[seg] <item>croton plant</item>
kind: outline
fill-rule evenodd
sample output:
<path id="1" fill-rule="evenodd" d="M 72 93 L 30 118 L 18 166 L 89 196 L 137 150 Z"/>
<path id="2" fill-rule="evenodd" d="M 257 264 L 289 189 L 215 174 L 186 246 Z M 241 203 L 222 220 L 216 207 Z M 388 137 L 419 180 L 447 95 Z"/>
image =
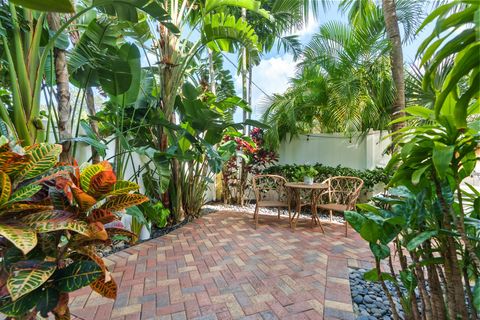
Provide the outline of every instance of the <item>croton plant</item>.
<path id="1" fill-rule="evenodd" d="M 117 291 L 117 287 L 102 259 L 96 253 L 96 245 L 108 243 L 110 235 L 119 234 L 135 237 L 135 235 L 124 229 L 116 212 L 149 200 L 143 195 L 134 193 L 139 189 L 137 184 L 126 181 L 117 181 L 111 165 L 107 162 L 84 166 L 68 165 L 56 163 L 62 146 L 53 144 L 37 144 L 24 149 L 0 137 L 0 254 L 1 258 L 0 281 L 0 312 L 16 319 L 31 319 L 39 315 L 46 317 L 52 313 L 56 319 L 68 319 L 70 315 L 68 307 L 68 293 L 88 285 L 102 296 L 115 299 Z"/>

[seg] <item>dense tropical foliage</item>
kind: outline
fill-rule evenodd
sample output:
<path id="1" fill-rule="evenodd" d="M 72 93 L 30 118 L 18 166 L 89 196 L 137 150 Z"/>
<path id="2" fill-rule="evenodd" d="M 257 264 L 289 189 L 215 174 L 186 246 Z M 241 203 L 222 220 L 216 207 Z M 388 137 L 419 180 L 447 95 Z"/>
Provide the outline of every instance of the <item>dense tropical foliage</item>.
<path id="1" fill-rule="evenodd" d="M 376 267 L 367 274 L 369 279 L 380 281 L 389 297 L 394 317 L 399 318 L 398 311 L 385 284 L 386 280 L 393 281 L 400 296 L 400 287 L 406 288 L 409 294 L 403 296 L 402 303 L 408 319 L 476 319 L 479 311 L 480 284 L 479 279 L 480 257 L 478 249 L 479 233 L 480 193 L 475 188 L 464 184 L 464 179 L 472 173 L 478 160 L 477 152 L 480 142 L 478 126 L 480 89 L 478 56 L 479 42 L 475 35 L 478 22 L 479 3 L 466 1 L 454 1 L 438 7 L 425 21 L 423 26 L 435 22 L 435 32 L 423 42 L 418 52 L 424 72 L 422 84 L 423 91 L 434 93 L 433 105 L 407 107 L 407 116 L 395 121 L 407 121 L 410 125 L 396 132 L 394 141 L 398 149 L 388 165 L 396 171 L 389 183 L 390 188 L 385 196 L 375 198 L 373 203 L 360 205 L 361 213 L 349 212 L 346 218 L 369 244 L 377 262 Z M 395 256 L 400 260 L 401 270 L 398 276 L 391 262 Z M 389 262 L 390 268 L 382 270 L 382 260 Z M 443 68 L 451 59 L 454 63 L 449 69 Z M 440 85 L 437 81 L 440 75 L 442 80 Z"/>

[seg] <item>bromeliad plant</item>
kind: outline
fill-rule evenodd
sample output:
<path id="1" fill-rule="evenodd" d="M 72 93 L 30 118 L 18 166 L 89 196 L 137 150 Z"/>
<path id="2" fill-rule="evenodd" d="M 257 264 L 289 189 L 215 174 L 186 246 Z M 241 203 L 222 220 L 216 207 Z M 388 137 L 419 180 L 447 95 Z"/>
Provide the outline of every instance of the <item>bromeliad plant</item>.
<path id="1" fill-rule="evenodd" d="M 109 242 L 109 236 L 119 234 L 133 237 L 134 235 L 123 229 L 115 212 L 149 200 L 144 195 L 130 193 L 139 189 L 136 184 L 125 181 L 118 181 L 108 161 L 83 167 L 57 164 L 57 160 L 61 150 L 61 145 L 45 144 L 36 144 L 24 149 L 7 141 L 4 137 L 0 137 L 0 241 L 1 255 L 0 278 L 0 312 L 10 317 L 23 318 L 34 318 L 38 312 L 43 318 L 52 313 L 58 319 L 70 319 L 68 304 L 68 293 L 88 285 L 104 297 L 115 299 L 117 291 L 117 287 L 102 259 L 96 254 L 95 245 Z"/>
<path id="2" fill-rule="evenodd" d="M 470 175 L 479 159 L 476 154 L 480 141 L 478 126 L 480 111 L 480 67 L 478 63 L 479 42 L 475 35 L 478 24 L 479 3 L 469 1 L 454 1 L 437 8 L 425 22 L 437 19 L 436 32 L 424 42 L 419 51 L 423 53 L 422 62 L 426 70 L 422 85 L 436 93 L 433 110 L 418 106 L 406 108 L 407 116 L 399 120 L 421 125 L 411 125 L 393 134 L 398 150 L 388 165 L 396 171 L 389 184 L 392 188 L 387 196 L 377 198 L 375 205 L 358 205 L 362 212 L 346 212 L 346 219 L 369 244 L 376 261 L 376 267 L 366 274 L 367 278 L 380 281 L 390 300 L 394 318 L 400 318 L 384 280 L 391 280 L 396 288 L 396 294 L 401 297 L 400 282 L 409 294 L 403 295 L 402 302 L 406 319 L 477 319 L 480 308 L 480 193 L 472 187 L 469 192 L 463 191 L 464 179 Z M 401 268 L 398 281 L 392 262 L 394 256 L 399 257 Z M 440 91 L 433 82 L 442 71 L 445 75 Z M 454 59 L 454 63 L 450 70 L 441 70 L 447 59 Z M 386 260 L 389 272 L 382 272 L 381 260 Z"/>

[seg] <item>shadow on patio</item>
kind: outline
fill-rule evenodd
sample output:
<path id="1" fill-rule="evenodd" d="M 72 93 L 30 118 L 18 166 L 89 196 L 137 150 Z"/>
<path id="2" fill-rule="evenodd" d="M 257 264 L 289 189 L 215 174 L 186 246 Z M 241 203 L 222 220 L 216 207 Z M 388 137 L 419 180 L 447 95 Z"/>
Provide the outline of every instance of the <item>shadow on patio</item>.
<path id="1" fill-rule="evenodd" d="M 72 294 L 70 305 L 73 314 L 80 319 L 331 319 L 354 319 L 353 313 L 347 267 L 369 267 L 372 258 L 368 245 L 353 231 L 345 239 L 343 224 L 324 224 L 325 236 L 318 227 L 311 228 L 308 220 L 300 220 L 295 233 L 289 229 L 288 218 L 262 217 L 258 230 L 253 229 L 254 222 L 251 214 L 217 212 L 203 217 L 165 236 L 141 244 L 109 256 L 105 259 L 119 285 L 119 293 L 116 301 L 104 299 L 87 287 Z"/>

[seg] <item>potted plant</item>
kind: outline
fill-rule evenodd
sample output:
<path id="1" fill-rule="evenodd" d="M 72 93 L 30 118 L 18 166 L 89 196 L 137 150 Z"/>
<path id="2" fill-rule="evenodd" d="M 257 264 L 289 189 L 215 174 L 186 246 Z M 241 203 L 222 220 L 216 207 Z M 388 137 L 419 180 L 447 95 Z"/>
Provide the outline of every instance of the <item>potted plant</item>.
<path id="1" fill-rule="evenodd" d="M 318 172 L 313 166 L 309 165 L 306 165 L 300 168 L 300 173 L 303 178 L 304 183 L 308 185 L 312 185 L 314 182 L 314 178 L 318 173 Z"/>

